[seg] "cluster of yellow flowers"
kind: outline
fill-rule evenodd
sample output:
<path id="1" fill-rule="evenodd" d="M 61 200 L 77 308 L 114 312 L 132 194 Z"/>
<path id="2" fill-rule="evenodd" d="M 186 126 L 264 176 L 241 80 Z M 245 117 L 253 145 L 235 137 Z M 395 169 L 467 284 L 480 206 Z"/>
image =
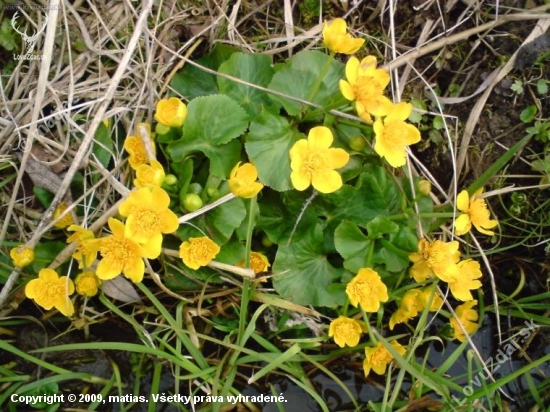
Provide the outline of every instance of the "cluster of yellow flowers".
<path id="1" fill-rule="evenodd" d="M 346 80 L 340 80 L 339 87 L 341 92 L 345 98 L 355 103 L 357 113 L 367 124 L 372 124 L 375 136 L 374 150 L 380 156 L 386 159 L 392 167 L 399 167 L 406 164 L 406 147 L 419 142 L 421 137 L 418 129 L 414 126 L 405 122 L 412 112 L 412 107 L 410 103 L 402 102 L 394 104 L 383 94 L 391 79 L 389 73 L 385 70 L 377 67 L 377 59 L 373 56 L 368 56 L 360 61 L 355 57 L 351 57 L 346 64 L 345 68 Z M 352 54 L 358 51 L 365 41 L 356 39 L 346 32 L 347 26 L 343 19 L 337 18 L 330 23 L 326 23 L 323 32 L 324 45 L 334 53 Z M 373 116 L 376 118 L 373 125 Z"/>

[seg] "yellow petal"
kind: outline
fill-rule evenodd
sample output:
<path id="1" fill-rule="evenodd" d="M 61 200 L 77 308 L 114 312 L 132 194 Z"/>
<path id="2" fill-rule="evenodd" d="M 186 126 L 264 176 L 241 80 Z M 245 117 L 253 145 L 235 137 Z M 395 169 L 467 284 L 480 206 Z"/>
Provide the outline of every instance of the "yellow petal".
<path id="1" fill-rule="evenodd" d="M 55 282 L 59 280 L 59 276 L 55 270 L 49 268 L 45 268 L 40 270 L 39 274 L 39 278 L 47 282 Z"/>
<path id="2" fill-rule="evenodd" d="M 301 163 L 295 166 L 293 165 L 295 161 L 301 162 L 307 154 L 309 150 L 309 144 L 308 140 L 304 139 L 300 139 L 293 145 L 289 152 L 289 154 L 291 161 L 291 168 L 295 170 L 297 168 L 301 168 Z"/>
<path id="3" fill-rule="evenodd" d="M 139 259 L 134 261 L 130 264 L 126 265 L 123 271 L 124 276 L 131 280 L 135 283 L 138 283 L 142 281 L 144 275 L 145 267 L 143 260 Z"/>
<path id="4" fill-rule="evenodd" d="M 141 245 L 143 252 L 143 257 L 150 259 L 155 259 L 160 255 L 161 251 L 162 244 L 163 238 L 162 234 L 158 233 L 149 238 L 148 242 Z"/>
<path id="5" fill-rule="evenodd" d="M 355 95 L 353 91 L 353 87 L 346 81 L 342 79 L 339 82 L 339 88 L 342 94 L 347 100 L 354 101 L 355 99 Z"/>
<path id="6" fill-rule="evenodd" d="M 462 212 L 467 213 L 469 209 L 469 196 L 467 190 L 462 190 L 457 197 L 457 209 Z"/>
<path id="7" fill-rule="evenodd" d="M 124 224 L 120 221 L 114 218 L 109 218 L 108 221 L 108 225 L 114 235 L 120 237 L 124 237 L 125 229 Z"/>
<path id="8" fill-rule="evenodd" d="M 113 265 L 109 265 L 105 259 L 101 259 L 97 267 L 96 274 L 100 279 L 105 280 L 113 279 L 121 273 L 122 268 Z"/>
<path id="9" fill-rule="evenodd" d="M 59 312 L 66 316 L 72 316 L 74 313 L 74 307 L 73 302 L 67 297 L 69 296 L 61 296 L 55 300 L 54 307 L 59 310 Z"/>
<path id="10" fill-rule="evenodd" d="M 324 172 L 316 174 L 312 176 L 312 184 L 315 189 L 322 193 L 331 193 L 341 188 L 342 184 L 343 184 L 342 179 L 339 173 L 333 170 L 328 170 Z"/>
<path id="11" fill-rule="evenodd" d="M 346 64 L 345 69 L 345 74 L 348 81 L 350 85 L 351 86 L 355 85 L 358 76 L 358 72 L 360 64 L 359 60 L 355 57 L 351 57 Z M 348 100 L 352 100 L 354 99 L 350 99 Z"/>
<path id="12" fill-rule="evenodd" d="M 30 299 L 33 299 L 37 297 L 43 284 L 43 280 L 39 279 L 34 279 L 27 283 L 25 287 L 25 296 Z"/>
<path id="13" fill-rule="evenodd" d="M 386 123 L 397 121 L 403 121 L 407 120 L 410 115 L 412 111 L 412 104 L 405 102 L 399 102 L 401 103 L 394 104 L 391 110 L 388 114 L 385 120 Z"/>
<path id="14" fill-rule="evenodd" d="M 304 173 L 297 171 L 293 171 L 290 176 L 291 180 L 292 183 L 295 189 L 299 191 L 302 191 L 306 189 L 310 186 L 311 182 L 311 180 L 310 176 Z"/>
<path id="15" fill-rule="evenodd" d="M 329 157 L 330 155 L 329 162 L 331 169 L 338 169 L 345 166 L 348 162 L 350 157 L 349 153 L 343 149 L 339 148 L 330 148 L 329 151 Z"/>
<path id="16" fill-rule="evenodd" d="M 454 223 L 455 230 L 455 234 L 459 236 L 463 235 L 471 230 L 471 223 L 470 218 L 468 214 L 461 214 L 461 215 L 457 217 Z"/>
<path id="17" fill-rule="evenodd" d="M 333 137 L 332 133 L 330 129 L 324 126 L 317 126 L 310 130 L 308 135 L 308 139 L 310 150 L 327 149 L 329 148 L 333 141 Z"/>
<path id="18" fill-rule="evenodd" d="M 371 56 L 369 55 L 361 60 L 360 64 L 358 64 L 357 69 L 358 76 L 369 76 L 373 75 L 376 69 L 377 65 L 377 59 L 375 56 Z"/>

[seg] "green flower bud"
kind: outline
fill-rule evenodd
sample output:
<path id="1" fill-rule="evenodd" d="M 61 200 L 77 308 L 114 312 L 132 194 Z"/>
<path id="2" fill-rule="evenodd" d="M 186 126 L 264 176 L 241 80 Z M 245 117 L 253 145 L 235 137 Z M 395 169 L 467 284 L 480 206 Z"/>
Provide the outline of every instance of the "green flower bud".
<path id="1" fill-rule="evenodd" d="M 192 212 L 197 210 L 201 208 L 203 206 L 203 202 L 201 198 L 196 194 L 192 193 L 188 193 L 185 197 L 182 203 L 184 209 L 188 211 L 188 212 Z"/>
<path id="2" fill-rule="evenodd" d="M 356 136 L 350 140 L 349 145 L 350 148 L 355 151 L 361 151 L 365 148 L 366 144 L 365 138 L 361 136 Z"/>
<path id="3" fill-rule="evenodd" d="M 172 174 L 169 174 L 165 176 L 164 184 L 171 186 L 176 184 L 177 182 L 177 178 L 176 176 Z"/>

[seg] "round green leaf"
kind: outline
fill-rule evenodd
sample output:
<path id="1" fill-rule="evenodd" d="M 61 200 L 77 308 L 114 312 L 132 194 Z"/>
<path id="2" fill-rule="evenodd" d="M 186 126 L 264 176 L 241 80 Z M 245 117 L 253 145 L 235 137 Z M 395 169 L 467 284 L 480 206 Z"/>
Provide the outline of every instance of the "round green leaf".
<path id="1" fill-rule="evenodd" d="M 369 246 L 373 241 L 363 234 L 360 228 L 352 222 L 345 220 L 336 228 L 334 235 L 334 240 L 336 249 L 340 255 L 344 258 L 344 267 L 351 272 L 356 273 L 366 265 L 366 260 Z"/>
<path id="2" fill-rule="evenodd" d="M 238 78 L 248 83 L 264 87 L 267 87 L 273 76 L 273 70 L 269 56 L 262 54 L 252 54 L 234 53 L 231 58 L 222 64 L 219 69 L 219 72 Z M 218 81 L 220 92 L 232 98 L 242 106 L 252 118 L 261 112 L 263 106 L 269 106 L 273 104 L 266 92 L 250 86 L 219 76 Z"/>
<path id="3" fill-rule="evenodd" d="M 259 178 L 261 182 L 277 191 L 283 191 L 291 189 L 290 172 L 291 174 L 289 152 L 294 143 L 305 136 L 298 131 L 293 127 L 289 123 L 284 117 L 278 115 L 274 115 L 268 111 L 265 111 L 251 123 L 249 132 L 245 146 L 247 154 L 258 170 Z"/>

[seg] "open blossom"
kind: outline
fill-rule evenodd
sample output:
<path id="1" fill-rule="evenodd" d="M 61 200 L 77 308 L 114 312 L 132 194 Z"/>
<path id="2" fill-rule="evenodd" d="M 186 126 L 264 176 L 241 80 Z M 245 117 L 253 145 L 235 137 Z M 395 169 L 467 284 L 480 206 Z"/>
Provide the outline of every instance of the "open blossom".
<path id="1" fill-rule="evenodd" d="M 74 282 L 77 294 L 89 297 L 95 296 L 98 292 L 101 281 L 97 276 L 93 270 L 87 270 L 77 275 Z"/>
<path id="2" fill-rule="evenodd" d="M 154 151 L 155 147 L 153 140 L 151 138 L 151 125 L 147 123 L 139 123 L 136 128 L 136 135 L 129 136 L 125 139 L 124 143 L 124 147 L 126 151 L 130 154 L 129 161 L 131 167 L 135 170 L 142 164 L 147 164 L 149 160 L 141 135 L 139 131 L 141 127 L 145 127 L 148 131 L 148 135 Z"/>
<path id="3" fill-rule="evenodd" d="M 322 32 L 324 45 L 330 50 L 337 53 L 348 54 L 352 54 L 358 51 L 360 47 L 364 44 L 365 40 L 356 38 L 347 33 L 347 25 L 344 19 L 340 18 L 337 18 L 329 23 L 325 22 L 324 27 Z"/>
<path id="4" fill-rule="evenodd" d="M 271 266 L 267 257 L 263 254 L 259 252 L 253 252 L 253 250 L 250 254 L 250 267 L 256 274 L 268 271 L 269 267 Z M 245 261 L 244 258 L 235 265 L 239 267 L 244 267 Z"/>
<path id="5" fill-rule="evenodd" d="M 450 320 L 450 323 L 454 330 L 454 333 L 453 337 L 461 342 L 466 341 L 466 337 L 462 331 L 458 323 L 459 322 L 463 325 L 466 332 L 470 335 L 476 331 L 478 327 L 478 322 L 479 316 L 476 310 L 472 309 L 477 303 L 477 300 L 472 300 L 466 302 L 455 309 L 455 312 L 458 318 L 458 322 L 453 316 Z"/>
<path id="6" fill-rule="evenodd" d="M 258 173 L 256 167 L 250 163 L 246 163 L 241 166 L 239 162 L 232 170 L 230 174 L 230 178 L 228 182 L 229 188 L 234 195 L 245 198 L 251 198 L 257 195 L 264 186 L 264 185 L 256 181 L 258 177 Z"/>
<path id="7" fill-rule="evenodd" d="M 160 255 L 161 247 L 160 243 L 151 242 L 142 244 L 135 241 L 129 238 L 125 237 L 125 224 L 116 219 L 109 217 L 108 225 L 112 232 L 112 235 L 100 239 L 100 253 L 102 258 L 97 267 L 96 273 L 99 278 L 103 280 L 108 280 L 114 278 L 122 273 L 126 277 L 138 284 L 143 278 L 145 270 L 144 257 L 152 259 L 156 258 Z"/>
<path id="8" fill-rule="evenodd" d="M 179 250 L 179 254 L 182 259 L 184 264 L 190 268 L 195 270 L 202 266 L 205 266 L 212 261 L 219 252 L 221 248 L 213 241 L 207 237 L 201 237 L 199 238 L 190 238 L 189 240 L 182 243 Z"/>
<path id="9" fill-rule="evenodd" d="M 362 323 L 354 319 L 343 316 L 339 316 L 338 318 L 332 321 L 329 327 L 329 337 L 333 337 L 336 344 L 342 348 L 346 346 L 355 347 L 359 342 L 361 334 L 366 329 Z"/>
<path id="10" fill-rule="evenodd" d="M 386 159 L 392 167 L 399 167 L 406 164 L 406 147 L 419 142 L 421 139 L 420 131 L 414 126 L 405 122 L 412 110 L 411 103 L 401 102 L 394 105 L 387 111 L 387 115 L 383 119 L 379 118 L 374 122 L 373 127 L 375 135 L 375 142 L 374 149 L 378 155 Z"/>
<path id="11" fill-rule="evenodd" d="M 79 268 L 89 268 L 95 260 L 100 247 L 100 243 L 98 239 L 96 239 L 93 232 L 78 225 L 72 225 L 66 230 L 74 232 L 72 235 L 67 238 L 67 243 L 71 243 L 76 242 L 76 251 L 71 256 L 79 262 Z"/>
<path id="12" fill-rule="evenodd" d="M 73 217 L 71 213 L 67 213 L 59 220 L 53 226 L 60 229 L 64 229 L 71 225 L 75 223 Z M 54 212 L 52 216 L 52 220 L 56 220 L 61 214 L 67 210 L 68 206 L 65 202 L 61 202 L 57 207 Z"/>
<path id="13" fill-rule="evenodd" d="M 339 85 L 340 90 L 344 97 L 351 101 L 355 101 L 355 105 L 358 116 L 370 124 L 372 124 L 372 116 L 385 116 L 393 104 L 384 94 L 385 89 L 390 81 L 390 75 L 386 70 L 377 68 L 377 59 L 373 56 L 367 56 L 361 62 L 355 57 L 350 58 L 346 64 L 345 71 L 347 80 L 340 80 Z"/>
<path id="14" fill-rule="evenodd" d="M 356 307 L 360 304 L 363 310 L 367 312 L 377 312 L 380 307 L 380 303 L 389 301 L 388 300 L 387 286 L 382 282 L 378 273 L 370 268 L 361 268 L 358 272 L 356 276 L 349 282 L 346 288 L 346 292 L 352 305 Z"/>
<path id="15" fill-rule="evenodd" d="M 30 264 L 34 261 L 35 256 L 33 248 L 25 247 L 21 246 L 13 247 L 10 251 L 10 256 L 13 262 L 14 266 L 19 267 L 24 267 Z"/>
<path id="16" fill-rule="evenodd" d="M 155 120 L 167 126 L 172 127 L 181 127 L 186 119 L 187 113 L 187 107 L 181 100 L 176 97 L 172 97 L 168 99 L 163 99 L 158 102 L 156 106 L 156 111 L 154 116 Z"/>
<path id="17" fill-rule="evenodd" d="M 384 375 L 388 364 L 394 359 L 393 357 L 386 347 L 380 342 L 374 347 L 369 347 L 365 348 L 365 357 L 363 365 L 365 376 L 368 376 L 371 370 L 372 370 L 379 375 Z M 402 357 L 407 350 L 395 340 L 389 343 Z"/>
<path id="18" fill-rule="evenodd" d="M 37 279 L 32 280 L 25 286 L 25 293 L 26 297 L 32 299 L 40 306 L 46 310 L 50 310 L 54 307 L 65 316 L 71 316 L 74 312 L 74 307 L 72 302 L 68 296 L 74 293 L 74 286 L 73 281 L 65 276 L 60 277 L 53 269 L 45 268 L 40 271 Z"/>
<path id="19" fill-rule="evenodd" d="M 458 276 L 459 272 L 457 264 L 460 259 L 459 245 L 457 241 L 447 242 L 436 240 L 429 242 L 425 239 L 420 239 L 419 244 L 419 252 L 413 253 L 409 255 L 409 259 L 414 263 L 410 271 L 411 276 L 418 282 L 422 282 L 430 278 L 436 277 L 446 282 L 452 282 Z"/>
<path id="20" fill-rule="evenodd" d="M 469 301 L 473 299 L 471 292 L 471 290 L 479 289 L 483 284 L 478 280 L 482 275 L 479 262 L 469 259 L 458 262 L 458 267 L 460 275 L 454 279 L 449 283 L 449 287 L 453 296 L 458 300 L 463 301 Z"/>
<path id="21" fill-rule="evenodd" d="M 163 167 L 158 161 L 153 159 L 150 164 L 143 164 L 137 167 L 136 172 L 136 179 L 134 180 L 134 184 L 137 188 L 148 187 L 160 187 L 165 179 L 165 172 Z"/>
<path id="22" fill-rule="evenodd" d="M 461 191 L 457 198 L 457 209 L 463 213 L 458 216 L 454 223 L 455 233 L 459 236 L 469 232 L 472 226 L 472 225 L 480 232 L 487 235 L 494 235 L 494 231 L 488 230 L 494 228 L 498 224 L 497 220 L 491 220 L 489 211 L 485 200 L 479 197 L 483 190 L 484 189 L 478 189 L 471 198 L 466 190 Z"/>
<path id="23" fill-rule="evenodd" d="M 291 161 L 291 180 L 293 185 L 296 190 L 302 191 L 306 189 L 311 185 L 317 190 L 322 193 L 331 193 L 339 189 L 343 183 L 340 174 L 334 170 L 345 166 L 349 160 L 349 154 L 344 150 L 340 148 L 329 148 L 333 142 L 333 135 L 329 128 L 323 126 L 319 126 L 311 129 L 308 135 L 308 139 L 301 139 L 294 144 L 289 153 Z"/>
<path id="24" fill-rule="evenodd" d="M 125 236 L 134 241 L 140 243 L 148 243 L 154 245 L 156 250 L 160 250 L 162 242 L 162 233 L 166 234 L 174 232 L 178 228 L 179 224 L 177 215 L 169 209 L 170 199 L 169 195 L 162 189 L 158 187 L 143 188 L 130 192 L 129 197 L 119 205 L 119 213 L 127 218 L 125 226 Z"/>
<path id="25" fill-rule="evenodd" d="M 398 309 L 391 316 L 389 324 L 391 331 L 394 327 L 397 324 L 405 322 L 417 316 L 420 312 L 424 310 L 428 304 L 432 292 L 430 287 L 422 289 L 411 289 L 406 292 L 401 301 Z M 433 297 L 429 310 L 430 312 L 438 310 L 443 303 L 442 298 L 436 292 Z"/>

